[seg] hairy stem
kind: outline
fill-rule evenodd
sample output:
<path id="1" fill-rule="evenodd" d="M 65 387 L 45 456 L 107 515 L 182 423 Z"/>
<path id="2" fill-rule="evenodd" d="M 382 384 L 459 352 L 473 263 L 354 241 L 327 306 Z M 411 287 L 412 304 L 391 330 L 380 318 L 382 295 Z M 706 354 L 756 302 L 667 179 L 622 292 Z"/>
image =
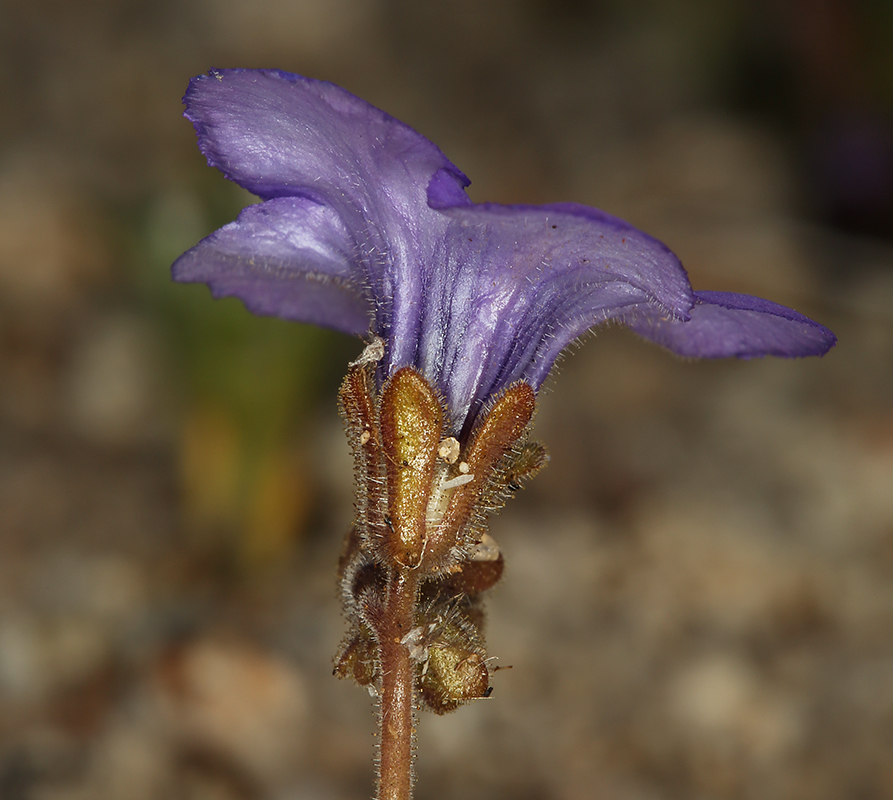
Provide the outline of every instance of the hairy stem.
<path id="1" fill-rule="evenodd" d="M 418 584 L 417 572 L 407 568 L 398 568 L 388 590 L 387 602 L 378 632 L 381 678 L 379 719 L 380 723 L 378 784 L 376 800 L 411 800 L 413 779 L 414 715 L 414 667 L 407 646 L 401 641 L 413 627 Z"/>

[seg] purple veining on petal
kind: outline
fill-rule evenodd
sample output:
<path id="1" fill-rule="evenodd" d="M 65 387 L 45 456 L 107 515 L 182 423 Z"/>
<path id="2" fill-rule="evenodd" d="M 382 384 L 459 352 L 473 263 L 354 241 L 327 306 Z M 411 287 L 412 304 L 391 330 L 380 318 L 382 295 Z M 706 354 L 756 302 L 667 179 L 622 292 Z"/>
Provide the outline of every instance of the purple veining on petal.
<path id="1" fill-rule="evenodd" d="M 485 204 L 443 210 L 455 222 L 447 234 L 447 248 L 438 271 L 439 282 L 426 293 L 422 314 L 421 368 L 441 388 L 456 414 L 462 416 L 514 381 L 524 379 L 538 388 L 562 349 L 593 325 L 615 317 L 628 305 L 657 306 L 663 315 L 685 319 L 694 300 L 683 268 L 666 246 L 618 219 L 597 210 L 570 204 L 535 207 Z"/>

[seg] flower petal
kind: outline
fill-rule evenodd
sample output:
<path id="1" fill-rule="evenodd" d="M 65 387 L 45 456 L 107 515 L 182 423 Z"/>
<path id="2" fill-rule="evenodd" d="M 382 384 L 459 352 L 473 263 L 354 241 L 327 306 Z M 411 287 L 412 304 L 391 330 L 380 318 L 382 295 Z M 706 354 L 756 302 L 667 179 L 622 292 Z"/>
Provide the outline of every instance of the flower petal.
<path id="1" fill-rule="evenodd" d="M 704 358 L 740 357 L 749 358 L 769 355 L 781 357 L 799 357 L 823 355 L 837 342 L 836 337 L 829 329 L 791 309 L 764 299 L 742 294 L 703 291 L 695 293 L 696 301 L 690 321 L 682 323 L 653 314 L 640 315 L 632 314 L 625 321 L 639 334 L 682 356 Z"/>
<path id="2" fill-rule="evenodd" d="M 383 191 L 397 206 L 424 204 L 425 191 L 432 175 L 441 168 L 466 187 L 469 179 L 443 155 L 439 148 L 405 124 L 334 84 L 276 70 L 215 70 L 192 80 L 184 98 L 185 116 L 195 125 L 200 148 L 210 163 L 229 178 L 263 199 L 296 194 L 326 194 L 334 189 L 361 206 L 371 196 Z"/>
<path id="3" fill-rule="evenodd" d="M 418 335 L 417 319 L 411 311 L 422 303 L 421 290 L 427 270 L 438 268 L 431 256 L 438 247 L 448 223 L 427 205 L 427 191 L 433 175 L 437 180 L 436 195 L 451 206 L 461 202 L 469 179 L 443 155 L 435 145 L 403 123 L 335 85 L 279 71 L 259 70 L 216 70 L 192 80 L 184 99 L 187 118 L 194 124 L 201 149 L 210 163 L 243 187 L 265 199 L 288 196 L 309 198 L 334 210 L 354 242 L 355 279 L 361 279 L 375 301 L 373 326 L 378 336 L 409 342 Z"/>
<path id="4" fill-rule="evenodd" d="M 369 327 L 387 343 L 377 376 L 381 384 L 403 366 L 417 367 L 441 392 L 451 408 L 451 433 L 467 432 L 486 401 L 520 379 L 538 389 L 563 348 L 594 325 L 614 318 L 681 355 L 700 357 L 824 354 L 835 342 L 832 332 L 789 309 L 750 296 L 692 291 L 680 261 L 665 245 L 605 212 L 573 204 L 527 206 L 473 205 L 464 191 L 469 181 L 431 142 L 400 122 L 336 86 L 283 72 L 227 69 L 193 79 L 184 100 L 208 162 L 265 200 L 182 256 L 173 267 L 176 280 L 208 282 L 216 296 L 236 295 L 253 311 L 362 334 Z"/>
<path id="5" fill-rule="evenodd" d="M 413 342 L 392 341 L 389 356 L 392 369 L 404 363 L 414 363 L 441 389 L 458 420 L 473 417 L 485 400 L 519 379 L 539 387 L 561 350 L 595 324 L 616 317 L 630 306 L 655 308 L 664 316 L 685 320 L 694 300 L 685 271 L 669 248 L 626 223 L 599 210 L 571 204 L 538 207 L 481 205 L 446 208 L 441 212 L 451 219 L 437 269 L 431 271 L 423 290 L 424 305 L 414 312 L 420 317 L 419 334 Z"/>
<path id="6" fill-rule="evenodd" d="M 215 297 L 238 296 L 252 312 L 331 328 L 347 333 L 363 333 L 368 330 L 372 305 L 353 257 L 354 244 L 337 214 L 330 208 L 305 198 L 279 198 L 245 208 L 236 220 L 212 234 L 182 256 L 172 266 L 172 275 L 179 282 L 207 282 Z"/>

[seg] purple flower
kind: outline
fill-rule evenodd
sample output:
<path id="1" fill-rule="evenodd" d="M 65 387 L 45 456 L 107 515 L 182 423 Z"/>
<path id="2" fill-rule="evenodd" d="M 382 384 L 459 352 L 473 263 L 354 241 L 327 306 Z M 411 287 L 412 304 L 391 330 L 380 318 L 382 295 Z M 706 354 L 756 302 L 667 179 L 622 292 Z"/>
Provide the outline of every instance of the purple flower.
<path id="1" fill-rule="evenodd" d="M 194 78 L 183 101 L 209 163 L 263 200 L 184 254 L 172 267 L 175 281 L 208 283 L 215 297 L 238 296 L 252 312 L 320 325 L 356 335 L 370 331 L 385 341 L 385 354 L 377 372 L 380 382 L 407 364 L 416 367 L 442 394 L 452 415 L 453 433 L 466 430 L 486 400 L 520 379 L 539 388 L 562 349 L 594 325 L 613 319 L 678 354 L 692 358 L 823 355 L 837 340 L 827 328 L 786 307 L 747 295 L 693 291 L 680 261 L 666 246 L 612 215 L 580 205 L 510 206 L 473 203 L 464 192 L 469 180 L 436 146 L 404 124 L 334 85 L 279 71 L 225 70 Z"/>

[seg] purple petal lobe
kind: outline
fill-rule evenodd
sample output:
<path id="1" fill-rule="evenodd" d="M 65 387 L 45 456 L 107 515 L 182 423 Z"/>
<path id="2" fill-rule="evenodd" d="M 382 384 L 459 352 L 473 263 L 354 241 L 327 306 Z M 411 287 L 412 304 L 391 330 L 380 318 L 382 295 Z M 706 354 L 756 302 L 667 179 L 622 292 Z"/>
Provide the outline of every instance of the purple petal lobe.
<path id="1" fill-rule="evenodd" d="M 433 270 L 427 275 L 421 306 L 414 312 L 421 322 L 415 341 L 390 341 L 389 359 L 392 367 L 414 362 L 443 392 L 457 417 L 473 414 L 487 398 L 521 378 L 538 388 L 562 349 L 596 323 L 617 317 L 630 307 L 655 309 L 663 317 L 686 320 L 694 300 L 686 275 L 677 258 L 664 245 L 618 219 L 591 208 L 564 204 L 544 207 L 481 205 L 452 207 L 441 212 L 452 221 Z"/>
<path id="2" fill-rule="evenodd" d="M 184 98 L 185 116 L 193 123 L 199 138 L 199 145 L 211 165 L 220 169 L 227 177 L 263 198 L 297 194 L 324 194 L 336 188 L 351 195 L 347 199 L 361 206 L 381 191 L 388 194 L 396 205 L 425 203 L 425 190 L 432 175 L 441 168 L 468 184 L 468 180 L 435 145 L 403 123 L 335 85 L 284 72 L 265 70 L 216 70 L 192 80 Z"/>
<path id="3" fill-rule="evenodd" d="M 836 344 L 836 338 L 830 330 L 794 310 L 760 298 L 740 294 L 704 291 L 695 293 L 696 301 L 690 321 L 682 323 L 653 314 L 644 315 L 632 313 L 625 320 L 637 333 L 682 356 L 704 358 L 740 357 L 749 358 L 769 355 L 781 357 L 800 357 L 822 355 Z"/>
<path id="4" fill-rule="evenodd" d="M 172 267 L 173 279 L 182 282 L 207 282 L 215 297 L 234 296 L 242 299 L 248 309 L 255 313 L 324 326 L 348 333 L 363 333 L 368 331 L 372 306 L 357 272 L 353 257 L 354 246 L 339 217 L 329 208 L 306 198 L 280 198 L 244 208 L 237 220 L 216 231 L 178 259 Z"/>
<path id="5" fill-rule="evenodd" d="M 374 300 L 374 330 L 383 338 L 411 343 L 418 334 L 418 320 L 413 311 L 423 303 L 420 294 L 428 271 L 438 268 L 432 258 L 449 223 L 428 206 L 428 183 L 439 174 L 434 194 L 455 205 L 469 180 L 429 141 L 404 124 L 335 85 L 282 72 L 259 70 L 223 70 L 193 79 L 184 98 L 187 118 L 194 124 L 202 151 L 226 176 L 264 199 L 291 196 L 309 198 L 332 209 L 353 241 L 353 280 L 365 286 Z M 352 319 L 340 328 L 356 327 Z"/>
<path id="6" fill-rule="evenodd" d="M 436 209 L 443 209 L 456 206 L 471 205 L 472 201 L 463 190 L 471 183 L 463 174 L 440 168 L 431 179 L 428 186 L 427 201 L 430 207 Z"/>

